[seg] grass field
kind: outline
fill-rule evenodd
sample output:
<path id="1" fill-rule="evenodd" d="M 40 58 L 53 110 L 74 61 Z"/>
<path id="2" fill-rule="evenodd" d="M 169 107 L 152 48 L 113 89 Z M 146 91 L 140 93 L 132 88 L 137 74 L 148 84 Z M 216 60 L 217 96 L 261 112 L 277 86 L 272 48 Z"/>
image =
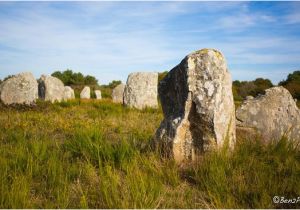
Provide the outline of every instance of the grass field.
<path id="1" fill-rule="evenodd" d="M 208 154 L 203 161 L 188 168 L 180 168 L 171 160 L 164 159 L 155 151 L 151 149 L 150 144 L 156 129 L 162 119 L 161 110 L 147 109 L 140 111 L 123 107 L 106 100 L 100 102 L 75 100 L 56 104 L 40 103 L 35 108 L 28 108 L 20 107 L 16 108 L 0 107 L 0 208 L 279 208 L 300 207 L 300 201 L 296 204 L 273 204 L 273 196 L 284 196 L 289 199 L 300 196 L 300 151 L 283 138 L 278 142 L 267 146 L 255 139 L 246 139 L 239 135 L 235 150 L 230 154 L 222 152 Z"/>

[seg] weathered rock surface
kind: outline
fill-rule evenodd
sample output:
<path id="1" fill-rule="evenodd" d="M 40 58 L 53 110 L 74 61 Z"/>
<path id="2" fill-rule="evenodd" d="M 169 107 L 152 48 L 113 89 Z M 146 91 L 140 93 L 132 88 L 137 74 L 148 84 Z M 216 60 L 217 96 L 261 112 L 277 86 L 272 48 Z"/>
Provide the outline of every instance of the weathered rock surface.
<path id="1" fill-rule="evenodd" d="M 64 85 L 62 81 L 57 78 L 52 76 L 42 75 L 38 82 L 39 82 L 39 97 L 44 100 L 47 101 L 56 102 L 54 101 L 60 102 L 63 100 L 64 96 Z"/>
<path id="2" fill-rule="evenodd" d="M 232 91 L 232 81 L 231 76 L 227 68 L 226 61 L 221 53 L 212 49 L 203 49 L 190 54 L 183 59 L 180 64 L 173 68 L 159 84 L 159 93 L 164 115 L 164 119 L 156 134 L 156 142 L 163 148 L 163 152 L 169 156 L 173 156 L 176 162 L 180 162 L 190 160 L 195 160 L 204 153 L 227 145 L 230 149 L 234 146 L 235 140 L 235 109 Z"/>
<path id="3" fill-rule="evenodd" d="M 73 89 L 69 86 L 65 86 L 64 89 L 64 99 L 63 97 L 64 100 L 75 99 L 75 94 Z"/>
<path id="4" fill-rule="evenodd" d="M 123 97 L 125 86 L 124 84 L 120 84 L 114 88 L 112 92 L 112 98 L 113 102 L 118 103 L 123 103 Z"/>
<path id="5" fill-rule="evenodd" d="M 99 90 L 95 90 L 95 93 L 96 99 L 102 99 L 101 91 Z"/>
<path id="6" fill-rule="evenodd" d="M 91 87 L 85 86 L 81 92 L 80 94 L 80 98 L 83 99 L 90 99 L 90 88 Z"/>
<path id="7" fill-rule="evenodd" d="M 237 125 L 237 129 L 252 129 L 253 132 L 258 132 L 262 136 L 265 141 L 275 140 L 279 140 L 283 135 L 287 136 L 290 140 L 300 140 L 300 112 L 296 104 L 288 90 L 280 86 L 267 89 L 265 95 L 261 95 L 255 98 L 248 97 L 241 105 L 236 111 Z"/>
<path id="8" fill-rule="evenodd" d="M 0 96 L 1 100 L 4 104 L 10 105 L 11 104 L 24 104 L 29 105 L 35 102 L 35 101 L 38 97 L 38 84 L 32 73 L 28 72 L 24 72 L 16 75 L 11 78 L 8 79 L 1 84 L 0 92 L 1 98 Z"/>
<path id="9" fill-rule="evenodd" d="M 132 73 L 128 76 L 126 85 L 124 91 L 124 105 L 135 108 L 140 109 L 147 107 L 157 108 L 158 104 L 157 97 L 157 95 L 158 73 L 146 72 L 138 72 L 136 73 Z"/>

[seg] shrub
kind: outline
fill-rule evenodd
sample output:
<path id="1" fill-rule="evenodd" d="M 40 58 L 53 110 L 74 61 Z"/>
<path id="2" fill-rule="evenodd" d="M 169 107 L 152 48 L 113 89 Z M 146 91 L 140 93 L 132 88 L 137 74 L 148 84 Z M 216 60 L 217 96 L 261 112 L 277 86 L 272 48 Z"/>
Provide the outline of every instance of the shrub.
<path id="1" fill-rule="evenodd" d="M 61 71 L 57 71 L 53 73 L 52 72 L 52 76 L 59 78 L 64 84 L 69 86 L 73 86 L 94 85 L 98 85 L 98 82 L 96 78 L 92 76 L 89 75 L 85 76 L 81 73 L 80 72 L 76 73 L 69 69 L 62 72 Z"/>

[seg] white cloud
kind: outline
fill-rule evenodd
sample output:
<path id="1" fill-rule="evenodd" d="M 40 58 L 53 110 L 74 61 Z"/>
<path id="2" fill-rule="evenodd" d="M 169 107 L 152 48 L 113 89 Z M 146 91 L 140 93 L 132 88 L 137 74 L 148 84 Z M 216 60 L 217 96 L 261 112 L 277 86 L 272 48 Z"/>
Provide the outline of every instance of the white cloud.
<path id="1" fill-rule="evenodd" d="M 292 13 L 284 17 L 284 20 L 289 24 L 296 24 L 300 23 L 300 12 L 296 12 Z"/>
<path id="2" fill-rule="evenodd" d="M 272 16 L 268 15 L 251 13 L 239 13 L 237 14 L 231 15 L 223 17 L 218 21 L 218 27 L 225 28 L 223 29 L 231 30 L 235 29 L 235 30 L 239 29 L 243 29 L 251 27 L 256 26 L 263 23 L 271 23 L 276 21 L 276 18 Z"/>
<path id="3" fill-rule="evenodd" d="M 25 68 L 30 68 L 34 71 L 43 71 L 47 68 L 49 73 L 56 69 L 63 70 L 64 67 L 72 68 L 76 68 L 84 73 L 90 73 L 96 75 L 103 83 L 109 82 L 108 78 L 103 77 L 103 73 L 108 70 L 113 72 L 124 71 L 128 73 L 130 68 L 141 68 L 154 63 L 163 63 L 172 57 L 172 51 L 166 48 L 164 36 L 160 32 L 160 25 L 151 28 L 143 27 L 143 21 L 138 25 L 142 30 L 121 30 L 116 27 L 125 24 L 130 25 L 131 15 L 109 20 L 109 23 L 102 25 L 96 25 L 82 29 L 80 25 L 76 25 L 71 19 L 64 19 L 59 16 L 52 16 L 53 11 L 48 11 L 49 15 L 41 14 L 45 9 L 40 12 L 33 11 L 22 14 L 16 19 L 0 19 L 0 24 L 3 30 L 0 31 L 0 42 L 20 52 L 25 50 L 27 54 L 19 53 L 8 53 L 5 51 L 0 51 L 1 63 L 0 70 L 3 71 L 11 65 L 16 67 L 15 60 L 22 66 L 21 71 Z M 84 12 L 90 11 L 85 7 Z M 155 8 L 151 8 L 149 14 Z M 175 6 L 172 11 L 176 11 Z M 101 16 L 100 18 L 106 18 Z M 49 67 L 55 68 L 49 69 Z"/>
<path id="4" fill-rule="evenodd" d="M 167 2 L 157 3 L 141 2 L 135 3 L 129 2 L 125 3 L 115 2 L 75 2 L 65 3 L 66 5 L 54 7 L 52 3 L 37 3 L 20 6 L 13 3 L 14 15 L 0 18 L 0 44 L 9 49 L 0 49 L 0 77 L 26 70 L 32 70 L 37 77 L 43 73 L 50 73 L 56 70 L 63 70 L 67 68 L 96 76 L 102 84 L 115 79 L 126 81 L 127 74 L 133 71 L 157 71 L 168 70 L 180 62 L 183 57 L 190 52 L 202 48 L 218 48 L 225 54 L 229 64 L 278 64 L 299 63 L 300 57 L 300 42 L 297 37 L 284 37 L 274 34 L 253 35 L 234 33 L 265 23 L 275 23 L 276 17 L 266 14 L 249 11 L 248 2 L 205 2 L 201 3 Z M 212 18 L 210 22 L 203 21 L 197 16 L 203 13 Z M 265 74 L 257 68 L 253 75 Z M 241 75 L 239 70 L 232 70 L 233 74 Z M 223 34 L 227 31 L 234 31 L 228 35 Z M 180 16 L 180 22 L 173 21 Z M 192 19 L 186 17 L 192 14 Z"/>

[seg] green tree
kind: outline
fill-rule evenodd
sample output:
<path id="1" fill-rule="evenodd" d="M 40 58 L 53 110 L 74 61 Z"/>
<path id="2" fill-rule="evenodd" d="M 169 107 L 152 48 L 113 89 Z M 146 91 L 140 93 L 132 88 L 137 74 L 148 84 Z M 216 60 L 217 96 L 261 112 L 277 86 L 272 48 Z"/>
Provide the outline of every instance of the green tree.
<path id="1" fill-rule="evenodd" d="M 88 75 L 84 78 L 84 83 L 87 85 L 97 85 L 98 83 L 97 79 L 95 77 Z"/>
<path id="2" fill-rule="evenodd" d="M 108 88 L 111 88 L 112 89 L 116 87 L 117 86 L 122 83 L 120 80 L 114 80 L 108 84 Z"/>
<path id="3" fill-rule="evenodd" d="M 85 78 L 83 74 L 81 73 L 73 73 L 73 75 L 71 77 L 70 83 L 74 85 L 84 85 L 85 83 Z M 90 84 L 85 84 L 88 85 Z"/>
<path id="4" fill-rule="evenodd" d="M 234 100 L 235 101 L 241 101 L 244 99 L 239 95 L 238 90 L 239 86 L 233 82 L 232 89 Z"/>
<path id="5" fill-rule="evenodd" d="M 250 91 L 250 95 L 255 96 L 259 95 L 260 94 L 264 94 L 266 89 L 273 87 L 273 85 L 271 81 L 269 79 L 257 78 L 257 79 L 253 81 L 253 82 L 255 86 L 254 91 L 253 89 L 251 93 Z"/>
<path id="6" fill-rule="evenodd" d="M 67 84 L 67 80 L 64 75 L 64 74 L 59 71 L 55 71 L 55 72 L 51 74 L 52 76 L 57 78 L 61 80 L 65 85 L 69 85 Z"/>
<path id="7" fill-rule="evenodd" d="M 96 78 L 90 75 L 88 75 L 84 76 L 81 72 L 75 73 L 71 70 L 68 69 L 62 72 L 60 71 L 54 71 L 56 72 L 52 73 L 52 76 L 59 78 L 65 85 L 80 85 L 78 86 L 87 85 L 98 85 L 98 82 Z"/>
<path id="8" fill-rule="evenodd" d="M 287 79 L 280 82 L 279 85 L 283 85 L 283 86 L 291 82 L 295 82 L 300 83 L 300 70 L 296 71 L 294 71 L 294 72 L 288 75 Z"/>
<path id="9" fill-rule="evenodd" d="M 280 82 L 279 85 L 283 86 L 290 91 L 291 95 L 295 98 L 299 100 L 300 100 L 300 71 L 298 70 L 299 71 L 295 71 L 287 76 L 287 79 Z"/>
<path id="10" fill-rule="evenodd" d="M 236 100 L 241 100 L 250 95 L 255 97 L 256 96 L 260 94 L 264 94 L 266 89 L 273 87 L 273 85 L 271 81 L 268 79 L 258 78 L 253 81 L 241 81 L 237 80 L 233 81 L 233 88 L 232 86 L 234 98 Z"/>

